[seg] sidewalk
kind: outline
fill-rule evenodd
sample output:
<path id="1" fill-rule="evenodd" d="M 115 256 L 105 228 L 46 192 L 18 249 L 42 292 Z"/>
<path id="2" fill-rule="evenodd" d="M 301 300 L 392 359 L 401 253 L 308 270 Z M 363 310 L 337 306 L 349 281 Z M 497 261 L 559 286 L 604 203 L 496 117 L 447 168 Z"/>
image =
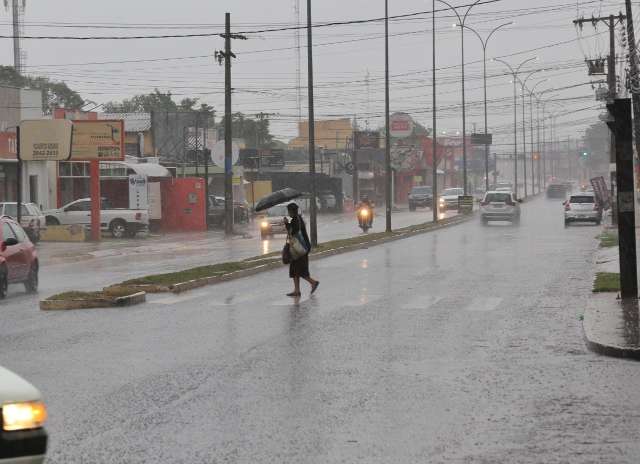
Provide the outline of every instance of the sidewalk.
<path id="1" fill-rule="evenodd" d="M 583 328 L 586 344 L 592 351 L 609 356 L 618 357 L 640 359 L 640 311 L 637 299 L 621 300 L 618 292 L 607 292 L 603 293 L 593 293 L 585 310 L 583 322 Z M 619 250 L 617 246 L 598 249 L 596 255 L 595 264 L 596 272 L 619 273 Z"/>

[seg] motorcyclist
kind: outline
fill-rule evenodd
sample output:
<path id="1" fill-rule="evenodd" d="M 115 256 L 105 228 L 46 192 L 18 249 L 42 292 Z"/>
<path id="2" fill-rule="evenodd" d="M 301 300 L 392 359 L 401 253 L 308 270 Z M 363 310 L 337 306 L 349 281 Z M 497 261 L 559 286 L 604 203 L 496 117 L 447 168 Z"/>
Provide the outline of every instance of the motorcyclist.
<path id="1" fill-rule="evenodd" d="M 366 195 L 362 197 L 360 202 L 357 208 L 358 219 L 360 220 L 360 212 L 364 209 L 368 210 L 369 214 L 368 218 L 369 226 L 371 227 L 373 221 L 374 209 L 373 203 L 369 200 L 368 195 L 367 197 Z"/>

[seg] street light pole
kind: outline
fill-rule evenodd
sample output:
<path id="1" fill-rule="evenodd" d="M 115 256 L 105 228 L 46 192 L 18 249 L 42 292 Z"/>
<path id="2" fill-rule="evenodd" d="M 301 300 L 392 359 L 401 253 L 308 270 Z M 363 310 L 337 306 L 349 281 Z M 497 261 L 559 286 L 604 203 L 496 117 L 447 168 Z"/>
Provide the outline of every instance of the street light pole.
<path id="1" fill-rule="evenodd" d="M 505 26 L 513 24 L 513 22 L 508 22 L 495 27 L 488 35 L 485 40 L 474 28 L 462 24 L 458 24 L 459 27 L 468 29 L 476 35 L 480 41 L 483 49 L 483 76 L 484 98 L 484 133 L 486 137 L 488 131 L 487 104 L 487 84 L 486 61 L 486 54 L 488 42 L 491 37 L 496 31 Z M 485 190 L 489 191 L 489 145 L 485 143 Z"/>
<path id="2" fill-rule="evenodd" d="M 316 247 L 318 243 L 317 230 L 316 177 L 315 154 L 315 126 L 313 80 L 313 56 L 312 33 L 312 19 L 311 0 L 307 0 L 307 31 L 308 77 L 308 105 L 309 119 L 308 123 L 309 135 L 309 168 L 311 180 L 310 217 L 310 239 L 312 247 Z"/>
<path id="3" fill-rule="evenodd" d="M 481 1 L 479 0 L 474 1 L 467 9 L 464 15 L 461 17 L 456 8 L 443 0 L 436 0 L 444 4 L 452 10 L 458 19 L 461 32 L 461 66 L 462 88 L 462 134 L 463 156 L 463 181 L 464 195 L 467 195 L 468 191 L 467 178 L 467 160 L 466 137 L 466 115 L 465 92 L 465 71 L 464 48 L 464 33 L 465 23 L 471 9 Z"/>
<path id="4" fill-rule="evenodd" d="M 518 74 L 522 66 L 529 62 L 537 59 L 537 57 L 532 57 L 521 62 L 515 70 L 509 63 L 499 58 L 495 58 L 494 61 L 499 62 L 507 66 L 512 76 L 513 87 L 514 103 L 514 174 L 514 193 L 517 199 L 518 195 L 517 160 L 518 159 L 517 152 L 517 86 Z M 525 187 L 526 185 L 526 172 L 525 174 Z M 526 166 L 526 159 L 525 164 Z"/>
<path id="5" fill-rule="evenodd" d="M 549 80 L 547 79 L 543 79 L 535 84 L 531 89 L 529 93 L 530 113 L 530 130 L 531 140 L 530 144 L 531 150 L 531 170 L 532 190 L 532 194 L 535 194 L 535 182 L 534 157 L 533 155 L 534 149 L 533 115 L 533 97 L 536 87 L 540 84 Z M 538 193 L 540 190 L 538 187 Z"/>

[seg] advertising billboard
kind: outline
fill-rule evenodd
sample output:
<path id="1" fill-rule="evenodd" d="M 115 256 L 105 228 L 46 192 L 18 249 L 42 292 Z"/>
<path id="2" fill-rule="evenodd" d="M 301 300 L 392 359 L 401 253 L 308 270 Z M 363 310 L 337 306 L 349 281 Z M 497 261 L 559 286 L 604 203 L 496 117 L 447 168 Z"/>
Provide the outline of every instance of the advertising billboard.
<path id="1" fill-rule="evenodd" d="M 18 155 L 21 160 L 26 161 L 61 161 L 68 160 L 70 156 L 72 141 L 72 125 L 71 121 L 65 120 L 25 120 L 20 123 L 19 134 L 20 149 Z"/>
<path id="2" fill-rule="evenodd" d="M 74 161 L 89 161 L 93 160 L 106 161 L 120 161 L 124 160 L 125 151 L 124 146 L 124 121 L 120 120 L 75 120 L 73 123 L 73 140 L 71 152 L 71 159 Z"/>

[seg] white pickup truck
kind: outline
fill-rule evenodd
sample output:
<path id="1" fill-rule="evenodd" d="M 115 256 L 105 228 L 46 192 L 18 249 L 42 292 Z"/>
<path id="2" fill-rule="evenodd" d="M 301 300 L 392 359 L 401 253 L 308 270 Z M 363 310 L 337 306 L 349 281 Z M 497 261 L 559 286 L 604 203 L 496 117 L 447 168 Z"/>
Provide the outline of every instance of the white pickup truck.
<path id="1" fill-rule="evenodd" d="M 111 208 L 106 199 L 102 199 L 102 208 L 100 213 L 101 231 L 109 231 L 114 238 L 133 237 L 139 232 L 148 231 L 149 221 L 148 210 L 142 210 L 120 209 Z M 74 201 L 58 209 L 48 210 L 44 212 L 47 225 L 76 225 L 91 226 L 91 198 L 82 198 Z"/>

